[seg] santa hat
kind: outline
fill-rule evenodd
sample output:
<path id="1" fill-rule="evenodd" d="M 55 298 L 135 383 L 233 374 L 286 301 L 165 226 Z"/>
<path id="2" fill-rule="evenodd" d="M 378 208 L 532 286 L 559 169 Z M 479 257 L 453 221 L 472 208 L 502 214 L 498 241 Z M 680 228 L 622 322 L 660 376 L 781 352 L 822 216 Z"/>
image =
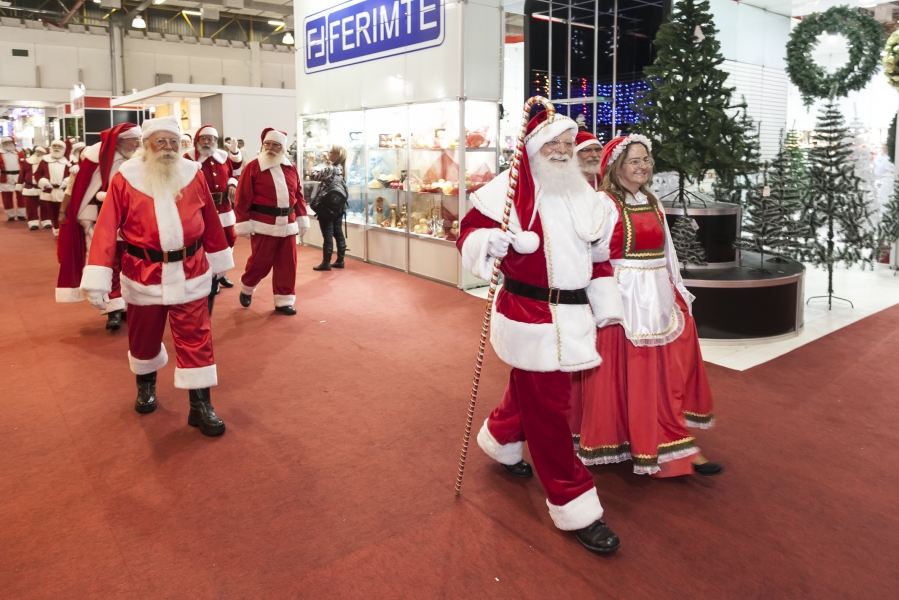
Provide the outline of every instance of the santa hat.
<path id="1" fill-rule="evenodd" d="M 568 130 L 570 130 L 573 137 L 577 134 L 578 128 L 576 123 L 567 116 L 556 114 L 549 120 L 546 111 L 542 111 L 531 119 L 527 126 L 524 140 L 528 154 L 535 154 L 546 143 L 552 140 Z"/>
<path id="2" fill-rule="evenodd" d="M 8 136 L 0 136 L 0 144 L 14 142 L 13 138 Z"/>
<path id="3" fill-rule="evenodd" d="M 264 128 L 261 138 L 263 143 L 269 141 L 280 143 L 285 149 L 287 145 L 287 133 L 273 128 Z"/>
<path id="4" fill-rule="evenodd" d="M 180 121 L 176 116 L 155 118 L 144 121 L 142 125 L 142 139 L 147 140 L 153 133 L 160 132 L 168 132 L 180 137 L 181 133 Z"/>
<path id="5" fill-rule="evenodd" d="M 638 134 L 628 134 L 630 135 L 617 137 L 606 144 L 603 148 L 601 156 L 600 173 L 600 178 L 604 177 L 607 167 L 617 159 L 626 149 L 629 144 L 633 142 L 638 142 L 643 144 L 646 148 L 647 152 L 651 152 L 652 146 L 651 141 L 645 136 Z"/>
<path id="6" fill-rule="evenodd" d="M 599 141 L 592 133 L 585 131 L 579 131 L 576 136 L 575 141 L 575 153 L 589 146 L 594 145 L 601 146 Z"/>
<path id="7" fill-rule="evenodd" d="M 71 150 L 73 152 L 77 151 L 75 150 L 80 150 L 86 147 L 86 144 L 83 142 L 77 142 L 72 145 Z"/>
<path id="8" fill-rule="evenodd" d="M 183 132 L 181 138 L 182 136 L 182 141 L 186 138 L 188 141 L 192 143 L 193 141 L 193 139 L 189 133 Z"/>
<path id="9" fill-rule="evenodd" d="M 101 140 L 101 144 L 99 156 L 99 162 L 101 181 L 101 191 L 106 191 L 108 187 L 111 167 L 115 159 L 117 143 L 119 139 L 137 138 L 140 134 L 140 130 L 135 123 L 122 123 L 106 130 L 100 133 Z M 152 121 L 158 121 L 163 119 L 152 119 L 144 122 L 144 135 L 147 136 L 153 132 L 147 133 L 146 125 Z M 162 127 L 152 130 L 155 131 L 170 131 Z"/>
<path id="10" fill-rule="evenodd" d="M 194 134 L 195 138 L 205 135 L 210 135 L 216 138 L 220 138 L 218 131 L 211 125 L 206 124 L 200 127 Z"/>
<path id="11" fill-rule="evenodd" d="M 47 153 L 47 149 L 45 147 L 37 145 L 39 146 L 33 146 L 32 152 L 42 152 L 46 154 Z"/>
<path id="12" fill-rule="evenodd" d="M 60 148 L 66 149 L 67 145 L 65 141 L 61 140 L 54 140 L 50 145 L 51 148 Z"/>

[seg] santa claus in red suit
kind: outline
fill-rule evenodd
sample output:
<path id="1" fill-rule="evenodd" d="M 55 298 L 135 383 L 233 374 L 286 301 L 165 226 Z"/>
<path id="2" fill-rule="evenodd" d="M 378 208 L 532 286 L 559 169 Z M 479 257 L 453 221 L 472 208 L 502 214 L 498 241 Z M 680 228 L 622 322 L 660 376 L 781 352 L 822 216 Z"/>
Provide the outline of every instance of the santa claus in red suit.
<path id="1" fill-rule="evenodd" d="M 597 138 L 592 134 L 586 131 L 579 131 L 576 137 L 575 144 L 575 151 L 579 167 L 582 174 L 594 190 L 598 190 L 601 182 L 600 169 L 602 146 Z"/>
<path id="2" fill-rule="evenodd" d="M 186 132 L 182 134 L 181 141 L 181 148 L 182 152 L 187 153 L 193 150 L 193 140 L 190 134 Z"/>
<path id="3" fill-rule="evenodd" d="M 65 155 L 66 143 L 61 140 L 56 140 L 50 144 L 50 153 L 44 157 L 35 170 L 34 177 L 41 192 L 39 197 L 41 205 L 48 215 L 54 236 L 57 237 L 59 232 L 59 222 L 58 217 L 62 201 L 68 184 L 69 168 L 70 164 Z"/>
<path id="4" fill-rule="evenodd" d="M 83 150 L 77 174 L 70 177 L 70 184 L 60 209 L 60 234 L 57 251 L 60 268 L 56 290 L 56 302 L 77 302 L 84 299 L 80 289 L 81 276 L 90 248 L 95 225 L 111 179 L 124 161 L 132 157 L 140 145 L 140 128 L 132 123 L 123 123 L 101 133 L 101 141 Z M 120 328 L 126 306 L 121 293 L 120 281 L 121 259 L 125 249 L 125 243 L 119 240 L 113 265 L 112 288 L 103 312 L 107 317 L 106 329 L 115 331 Z"/>
<path id="5" fill-rule="evenodd" d="M 16 150 L 13 138 L 4 136 L 0 140 L 0 195 L 8 221 L 21 220 L 25 220 L 26 216 L 24 201 L 17 193 L 17 185 L 20 168 L 19 156 Z"/>
<path id="6" fill-rule="evenodd" d="M 508 232 L 500 230 L 509 182 L 508 170 L 471 196 L 473 208 L 463 219 L 458 243 L 464 267 L 476 276 L 490 280 L 494 258 L 501 258 L 504 281 L 495 301 L 491 329 L 491 343 L 500 359 L 512 366 L 509 383 L 501 403 L 486 420 L 477 437 L 479 446 L 512 476 L 531 477 L 532 467 L 522 459 L 523 442 L 527 440 L 536 471 L 546 492 L 550 515 L 558 529 L 574 532 L 584 547 L 599 553 L 613 553 L 620 545 L 619 539 L 602 520 L 603 512 L 591 475 L 574 454 L 568 422 L 571 373 L 600 365 L 601 360 L 595 348 L 595 323 L 586 290 L 591 278 L 594 245 L 607 234 L 603 207 L 594 200 L 595 192 L 584 179 L 573 159 L 577 123 L 559 114 L 550 119 L 543 111 L 529 122 Z"/>
<path id="7" fill-rule="evenodd" d="M 233 210 L 233 200 L 238 181 L 234 171 L 240 169 L 242 162 L 242 155 L 233 139 L 229 141 L 228 151 L 217 148 L 219 134 L 212 125 L 205 125 L 196 131 L 194 138 L 196 142 L 194 149 L 184 154 L 184 157 L 199 163 L 216 205 L 229 246 L 233 248 L 235 241 L 234 227 L 235 217 Z M 230 288 L 235 284 L 223 275 L 219 282 L 223 287 Z"/>
<path id="8" fill-rule="evenodd" d="M 82 274 L 81 288 L 92 305 L 103 310 L 111 285 L 118 232 L 128 246 L 122 261 L 121 279 L 123 295 L 128 305 L 129 362 L 137 378 L 138 393 L 134 409 L 141 414 L 156 410 L 156 372 L 168 362 L 167 353 L 162 341 L 167 321 L 170 326 L 177 358 L 174 382 L 176 388 L 189 390 L 190 411 L 187 423 L 210 437 L 225 432 L 225 425 L 211 407 L 209 388 L 217 384 L 207 301 L 213 278 L 233 267 L 233 258 L 205 179 L 195 162 L 180 157 L 180 122 L 175 116 L 146 120 L 142 126 L 143 154 L 123 163 L 111 182 L 95 227 L 88 263 Z"/>
<path id="9" fill-rule="evenodd" d="M 46 223 L 45 228 L 52 227 L 48 215 L 43 215 L 43 209 L 40 205 L 39 198 L 41 192 L 34 177 L 35 171 L 47 151 L 43 146 L 34 146 L 31 155 L 20 162 L 20 171 L 17 187 L 24 197 L 26 206 L 26 213 L 29 229 L 34 232 L 40 228 L 42 220 Z"/>
<path id="10" fill-rule="evenodd" d="M 70 175 L 73 175 L 78 172 L 81 154 L 87 145 L 83 142 L 74 142 L 72 145 L 69 157 L 70 167 Z"/>
<path id="11" fill-rule="evenodd" d="M 263 151 L 244 167 L 235 197 L 236 235 L 250 238 L 252 252 L 241 280 L 240 304 L 249 308 L 254 293 L 260 281 L 273 270 L 274 309 L 284 314 L 295 315 L 296 237 L 301 236 L 309 229 L 310 223 L 301 183 L 297 170 L 287 157 L 287 134 L 269 127 L 262 132 Z"/>

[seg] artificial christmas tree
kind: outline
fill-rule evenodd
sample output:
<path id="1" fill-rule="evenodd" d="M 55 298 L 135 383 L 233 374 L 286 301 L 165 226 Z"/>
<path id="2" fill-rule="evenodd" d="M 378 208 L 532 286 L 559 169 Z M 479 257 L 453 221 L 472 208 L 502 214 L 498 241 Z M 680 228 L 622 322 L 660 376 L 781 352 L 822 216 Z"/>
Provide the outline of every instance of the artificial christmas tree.
<path id="1" fill-rule="evenodd" d="M 849 140 L 849 131 L 833 97 L 826 102 L 818 116 L 814 137 L 816 145 L 809 150 L 809 183 L 807 204 L 810 226 L 817 232 L 824 231 L 823 239 L 817 234 L 813 240 L 809 258 L 813 264 L 825 267 L 828 272 L 828 294 L 828 308 L 832 308 L 832 300 L 837 299 L 852 303 L 845 299 L 833 295 L 833 271 L 836 261 L 842 261 L 848 266 L 860 262 L 864 265 L 870 263 L 869 253 L 874 245 L 867 199 L 860 189 L 860 182 L 854 171 L 854 166 L 851 160 L 852 146 Z"/>
<path id="2" fill-rule="evenodd" d="M 648 87 L 636 100 L 637 108 L 644 118 L 634 128 L 653 139 L 653 152 L 659 171 L 676 171 L 679 176 L 679 186 L 676 202 L 684 206 L 689 202 L 685 188 L 687 180 L 698 182 L 708 170 L 713 169 L 719 182 L 726 187 L 732 185 L 736 173 L 748 172 L 747 126 L 733 113 L 743 104 L 734 104 L 732 96 L 733 89 L 724 85 L 728 74 L 719 68 L 724 59 L 715 35 L 717 31 L 711 18 L 708 1 L 684 0 L 676 3 L 667 23 L 661 26 L 653 43 L 659 48 L 655 62 L 644 69 Z"/>
<path id="3" fill-rule="evenodd" d="M 744 132 L 745 140 L 745 155 L 741 165 L 735 169 L 732 183 L 728 186 L 722 181 L 717 182 L 714 189 L 714 193 L 716 201 L 743 205 L 747 197 L 755 184 L 760 167 L 761 153 L 758 127 L 744 107 L 741 112 L 740 124 Z"/>
<path id="4" fill-rule="evenodd" d="M 684 269 L 689 265 L 700 266 L 706 266 L 705 253 L 696 236 L 694 221 L 685 213 L 677 217 L 671 230 L 672 240 L 675 246 L 678 259 Z"/>
<path id="5" fill-rule="evenodd" d="M 895 253 L 899 248 L 898 240 L 899 242 L 899 177 L 895 177 L 894 183 L 893 193 L 883 208 L 882 216 L 878 226 L 878 249 L 885 249 L 888 245 L 890 252 Z M 892 255 L 889 263 L 893 266 L 899 264 L 899 257 Z"/>
<path id="6" fill-rule="evenodd" d="M 773 260 L 779 261 L 786 257 L 802 260 L 806 257 L 804 251 L 815 234 L 809 224 L 809 219 L 804 201 L 806 184 L 804 159 L 800 161 L 796 160 L 793 149 L 787 146 L 790 140 L 789 133 L 786 139 L 781 140 L 778 152 L 767 171 L 767 178 L 772 200 L 779 208 L 780 228 L 775 232 L 778 239 L 774 246 L 779 250 Z"/>

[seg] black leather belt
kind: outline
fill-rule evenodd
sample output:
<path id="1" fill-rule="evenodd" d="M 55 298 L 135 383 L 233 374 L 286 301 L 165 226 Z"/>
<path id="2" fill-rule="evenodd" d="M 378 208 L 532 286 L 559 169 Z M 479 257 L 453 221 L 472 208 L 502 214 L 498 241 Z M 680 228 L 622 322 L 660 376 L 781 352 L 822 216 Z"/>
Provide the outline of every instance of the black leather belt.
<path id="1" fill-rule="evenodd" d="M 221 203 L 223 199 L 223 193 L 211 193 L 212 196 L 215 204 L 221 204 Z"/>
<path id="2" fill-rule="evenodd" d="M 51 186 L 53 189 L 57 189 L 60 188 L 60 184 L 51 184 Z"/>
<path id="3" fill-rule="evenodd" d="M 250 210 L 258 213 L 276 217 L 280 217 L 287 216 L 293 213 L 296 207 L 283 208 L 267 206 L 256 204 L 252 204 Z"/>
<path id="4" fill-rule="evenodd" d="M 127 245 L 127 252 L 131 255 L 137 258 L 157 263 L 167 263 L 181 261 L 188 257 L 193 256 L 202 245 L 202 237 L 189 246 L 169 251 L 159 251 L 152 249 L 144 249 L 129 243 Z"/>
<path id="5" fill-rule="evenodd" d="M 0 170 L 0 175 L 15 175 L 19 174 L 20 171 L 14 171 Z"/>
<path id="6" fill-rule="evenodd" d="M 586 289 L 568 290 L 564 290 L 557 288 L 545 288 L 516 281 L 506 277 L 503 283 L 503 288 L 510 293 L 527 298 L 544 302 L 554 305 L 563 304 L 589 304 Z"/>

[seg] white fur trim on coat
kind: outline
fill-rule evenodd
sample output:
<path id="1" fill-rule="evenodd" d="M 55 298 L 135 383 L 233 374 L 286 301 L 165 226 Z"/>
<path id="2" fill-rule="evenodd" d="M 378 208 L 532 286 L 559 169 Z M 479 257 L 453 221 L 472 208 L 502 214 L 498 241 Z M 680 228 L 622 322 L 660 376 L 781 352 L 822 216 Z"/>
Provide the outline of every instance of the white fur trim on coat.
<path id="1" fill-rule="evenodd" d="M 502 445 L 493 437 L 488 428 L 486 419 L 477 436 L 477 442 L 480 448 L 491 458 L 501 464 L 508 465 L 514 465 L 522 460 L 523 442 L 518 442 Z"/>
<path id="2" fill-rule="evenodd" d="M 108 313 L 119 311 L 123 311 L 126 309 L 126 305 L 125 301 L 123 297 L 116 298 L 112 298 L 105 302 L 105 309 L 101 311 L 101 315 L 110 314 Z"/>
<path id="3" fill-rule="evenodd" d="M 249 287 L 245 285 L 244 285 L 241 280 L 241 293 L 245 295 L 252 296 L 256 290 L 256 286 L 252 287 Z"/>
<path id="4" fill-rule="evenodd" d="M 276 237 L 287 237 L 293 235 L 298 235 L 299 229 L 297 222 L 289 223 L 287 221 L 288 217 L 276 217 L 277 223 L 273 225 L 254 220 L 244 222 L 250 225 L 250 230 L 252 234 L 261 234 Z M 247 226 L 242 223 L 235 224 L 235 233 L 238 235 L 245 235 L 245 231 Z"/>
<path id="5" fill-rule="evenodd" d="M 194 368 L 184 368 L 176 367 L 175 371 L 174 386 L 179 389 L 200 389 L 209 388 L 217 385 L 217 377 L 216 364 Z"/>
<path id="6" fill-rule="evenodd" d="M 57 303 L 71 303 L 83 301 L 85 298 L 84 292 L 78 288 L 55 288 L 55 299 Z"/>
<path id="7" fill-rule="evenodd" d="M 120 275 L 122 294 L 127 303 L 140 306 L 181 304 L 208 297 L 211 289 L 212 279 L 212 271 L 208 270 L 203 275 L 186 280 L 182 285 L 178 294 L 166 294 L 165 286 L 161 284 L 144 285 L 130 279 L 123 274 Z M 172 296 L 178 296 L 173 302 Z"/>
<path id="8" fill-rule="evenodd" d="M 231 248 L 226 248 L 226 249 L 216 252 L 206 254 L 206 256 L 210 269 L 213 274 L 221 274 L 235 267 Z"/>
<path id="9" fill-rule="evenodd" d="M 615 276 L 594 278 L 587 288 L 587 294 L 597 327 L 605 327 L 610 325 L 623 323 L 624 317 L 624 306 Z"/>
<path id="10" fill-rule="evenodd" d="M 228 179 L 227 185 L 230 186 L 235 186 L 235 188 L 238 184 L 238 180 L 234 177 L 232 177 Z"/>
<path id="11" fill-rule="evenodd" d="M 159 353 L 155 358 L 143 360 L 134 358 L 129 350 L 128 355 L 131 371 L 137 375 L 146 375 L 157 371 L 167 364 L 167 352 L 165 346 L 162 345 Z"/>
<path id="12" fill-rule="evenodd" d="M 236 236 L 247 236 L 251 235 L 254 231 L 254 227 L 251 221 L 244 221 L 246 222 L 234 223 L 234 232 Z"/>
<path id="13" fill-rule="evenodd" d="M 556 506 L 546 501 L 552 520 L 557 528 L 564 531 L 573 531 L 584 528 L 602 518 L 604 512 L 599 500 L 595 487 L 562 506 Z"/>
<path id="14" fill-rule="evenodd" d="M 236 217 L 234 212 L 235 211 L 231 210 L 223 213 L 219 213 L 219 219 L 222 227 L 228 227 L 234 225 L 236 222 Z"/>
<path id="15" fill-rule="evenodd" d="M 275 294 L 273 297 L 275 307 L 292 306 L 294 305 L 296 299 L 296 295 L 279 295 Z"/>
<path id="16" fill-rule="evenodd" d="M 84 292 L 91 291 L 109 293 L 112 288 L 112 275 L 113 273 L 111 268 L 99 265 L 88 265 L 83 269 L 80 288 Z"/>
<path id="17" fill-rule="evenodd" d="M 492 269 L 494 261 L 493 257 L 489 256 L 488 251 L 489 236 L 492 229 L 486 228 L 482 228 L 471 232 L 466 238 L 462 247 L 461 253 L 463 268 L 474 276 L 489 282 L 492 277 Z"/>

